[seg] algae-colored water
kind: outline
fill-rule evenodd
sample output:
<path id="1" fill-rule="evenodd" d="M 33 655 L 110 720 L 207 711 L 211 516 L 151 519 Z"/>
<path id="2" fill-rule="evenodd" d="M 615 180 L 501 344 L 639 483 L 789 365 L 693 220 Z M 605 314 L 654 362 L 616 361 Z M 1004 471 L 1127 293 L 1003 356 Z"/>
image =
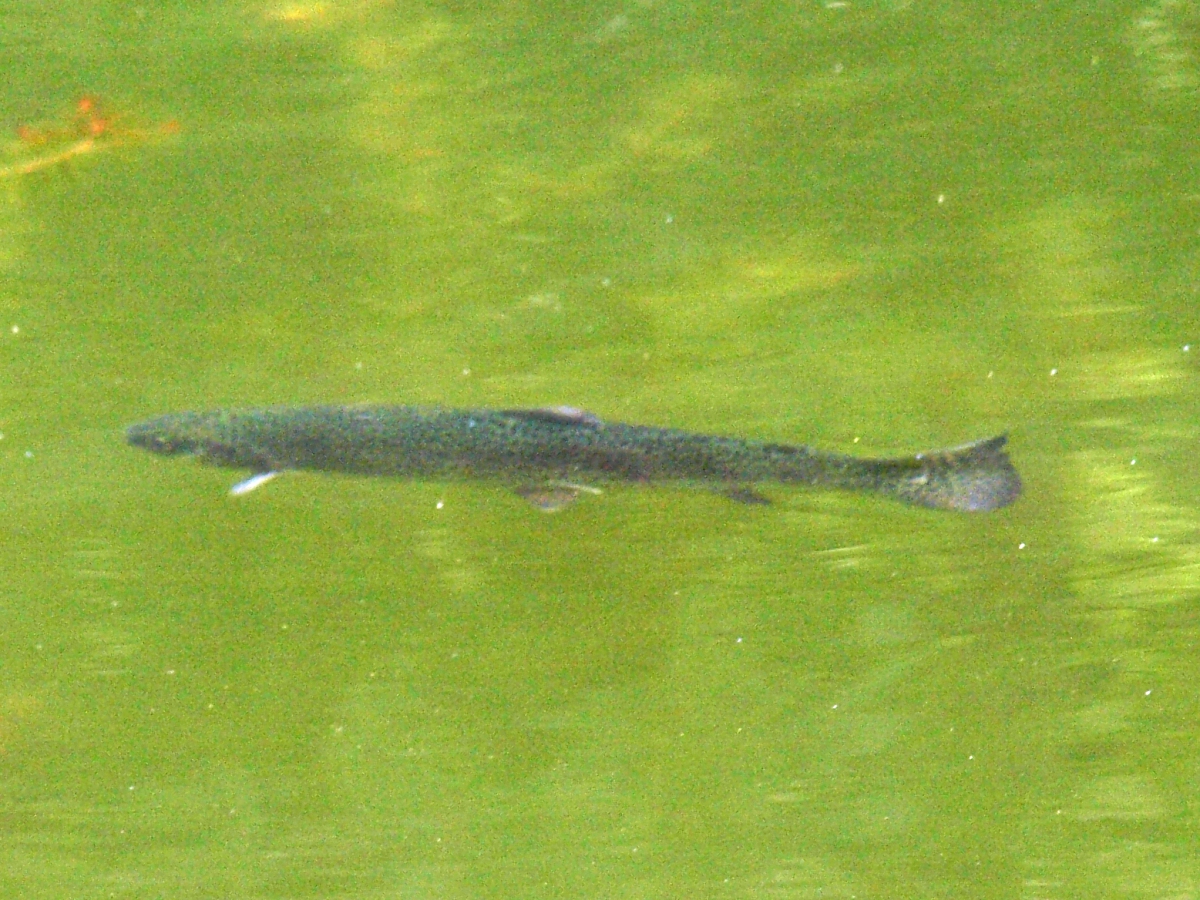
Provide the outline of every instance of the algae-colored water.
<path id="1" fill-rule="evenodd" d="M 1187 0 L 1114 4 L 914 3 L 420 5 L 348 2 L 163 6 L 16 4 L 0 21 L 4 70 L 0 241 L 0 895 L 27 898 L 642 898 L 1199 897 L 1200 487 L 1197 483 L 1200 226 L 1200 6 Z M 125 424 L 177 409 L 356 401 L 511 407 L 571 404 L 606 418 L 879 454 L 926 450 L 1007 430 L 1027 492 L 1013 508 L 981 517 L 938 513 L 867 498 L 778 489 L 771 507 L 746 507 L 699 491 L 612 490 L 548 517 L 498 487 L 294 475 L 233 499 L 234 473 L 144 455 L 122 443 Z"/>

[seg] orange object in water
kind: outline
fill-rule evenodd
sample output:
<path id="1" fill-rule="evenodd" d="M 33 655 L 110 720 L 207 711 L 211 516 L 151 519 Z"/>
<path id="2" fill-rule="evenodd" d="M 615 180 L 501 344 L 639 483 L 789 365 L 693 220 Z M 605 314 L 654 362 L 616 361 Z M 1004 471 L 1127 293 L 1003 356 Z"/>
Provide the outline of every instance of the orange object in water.
<path id="1" fill-rule="evenodd" d="M 13 163 L 0 169 L 0 178 L 21 176 L 52 168 L 75 158 L 99 150 L 127 144 L 142 143 L 158 137 L 179 133 L 180 127 L 175 119 L 154 128 L 146 129 L 117 127 L 117 118 L 105 113 L 99 99 L 91 95 L 84 95 L 76 102 L 73 117 L 69 123 L 46 125 L 21 125 L 16 129 L 19 145 L 14 155 L 18 158 Z M 45 151 L 22 160 L 24 152 L 33 149 Z"/>

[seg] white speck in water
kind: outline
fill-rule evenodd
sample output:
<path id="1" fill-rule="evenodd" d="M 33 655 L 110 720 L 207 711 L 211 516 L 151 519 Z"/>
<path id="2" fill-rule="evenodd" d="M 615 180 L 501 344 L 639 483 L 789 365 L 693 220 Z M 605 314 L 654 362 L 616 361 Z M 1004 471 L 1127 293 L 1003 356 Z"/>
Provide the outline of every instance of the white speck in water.
<path id="1" fill-rule="evenodd" d="M 1052 368 L 1050 371 L 1050 376 L 1056 376 L 1058 371 L 1057 368 Z"/>
<path id="2" fill-rule="evenodd" d="M 34 455 L 32 451 L 26 450 L 24 453 L 25 458 L 30 459 L 32 459 Z"/>
<path id="3" fill-rule="evenodd" d="M 354 365 L 354 369 L 361 371 L 363 368 L 363 364 L 361 361 L 357 361 Z"/>
<path id="4" fill-rule="evenodd" d="M 1131 460 L 1130 465 L 1136 465 L 1137 461 L 1137 459 L 1135 458 Z"/>
<path id="5" fill-rule="evenodd" d="M 838 708 L 838 704 L 835 704 L 831 706 L 831 709 L 836 709 Z"/>
<path id="6" fill-rule="evenodd" d="M 669 214 L 668 213 L 665 220 L 666 224 L 673 224 L 674 220 L 674 219 L 673 215 Z"/>
<path id="7" fill-rule="evenodd" d="M 940 205 L 944 204 L 945 200 L 945 194 L 939 194 L 936 199 L 938 204 Z"/>
<path id="8" fill-rule="evenodd" d="M 1155 543 L 1159 542 L 1159 536 L 1155 536 L 1151 538 L 1151 543 Z"/>
<path id="9" fill-rule="evenodd" d="M 1019 543 L 1018 549 L 1021 550 L 1025 549 L 1026 545 L 1024 542 L 1020 542 L 1022 543 Z"/>
<path id="10" fill-rule="evenodd" d="M 436 509 L 441 510 L 444 506 L 444 502 L 440 500 L 436 502 Z"/>
<path id="11" fill-rule="evenodd" d="M 468 376 L 471 374 L 471 370 L 469 368 L 465 368 L 461 371 L 463 376 Z"/>
<path id="12" fill-rule="evenodd" d="M 1183 353 L 1184 352 L 1189 352 L 1190 350 L 1190 345 L 1185 344 L 1182 348 Z"/>
<path id="13" fill-rule="evenodd" d="M 11 333 L 15 335 L 16 334 L 18 334 L 20 330 L 19 326 L 15 324 L 11 326 Z"/>
<path id="14" fill-rule="evenodd" d="M 987 378 L 991 379 L 994 375 L 994 371 L 989 371 L 987 375 Z"/>
<path id="15" fill-rule="evenodd" d="M 1145 690 L 1144 696 L 1150 696 L 1150 695 L 1152 691 L 1151 690 L 1147 690 L 1146 692 Z"/>

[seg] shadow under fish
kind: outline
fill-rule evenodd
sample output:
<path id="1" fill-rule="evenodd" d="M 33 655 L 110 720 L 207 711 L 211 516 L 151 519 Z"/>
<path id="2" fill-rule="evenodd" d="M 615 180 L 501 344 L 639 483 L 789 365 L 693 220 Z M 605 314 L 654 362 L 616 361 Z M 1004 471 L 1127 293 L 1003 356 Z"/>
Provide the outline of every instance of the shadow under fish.
<path id="1" fill-rule="evenodd" d="M 603 421 L 591 413 L 569 407 L 515 410 L 468 409 L 359 405 L 173 413 L 129 427 L 127 442 L 162 455 L 192 455 L 209 464 L 252 471 L 253 475 L 232 488 L 234 494 L 247 493 L 283 471 L 298 469 L 350 474 L 443 480 L 481 479 L 505 483 L 538 508 L 548 511 L 562 509 L 584 493 L 601 493 L 601 484 L 626 483 L 701 487 L 718 491 L 735 501 L 764 504 L 771 501 L 756 489 L 764 482 L 875 493 L 924 507 L 974 512 L 995 510 L 1013 502 L 1021 492 L 1021 481 L 1005 451 L 1005 434 L 951 449 L 894 458 L 866 459 L 797 446 L 694 433 L 675 429 Z"/>

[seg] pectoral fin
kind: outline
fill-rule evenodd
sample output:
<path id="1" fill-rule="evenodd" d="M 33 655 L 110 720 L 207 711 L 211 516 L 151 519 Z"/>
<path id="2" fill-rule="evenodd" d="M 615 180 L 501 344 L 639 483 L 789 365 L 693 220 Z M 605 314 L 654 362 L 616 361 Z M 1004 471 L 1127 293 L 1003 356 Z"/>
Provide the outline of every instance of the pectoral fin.
<path id="1" fill-rule="evenodd" d="M 278 471 L 268 471 L 254 474 L 249 478 L 236 484 L 231 487 L 230 492 L 231 496 L 240 496 L 250 492 L 280 474 Z"/>

